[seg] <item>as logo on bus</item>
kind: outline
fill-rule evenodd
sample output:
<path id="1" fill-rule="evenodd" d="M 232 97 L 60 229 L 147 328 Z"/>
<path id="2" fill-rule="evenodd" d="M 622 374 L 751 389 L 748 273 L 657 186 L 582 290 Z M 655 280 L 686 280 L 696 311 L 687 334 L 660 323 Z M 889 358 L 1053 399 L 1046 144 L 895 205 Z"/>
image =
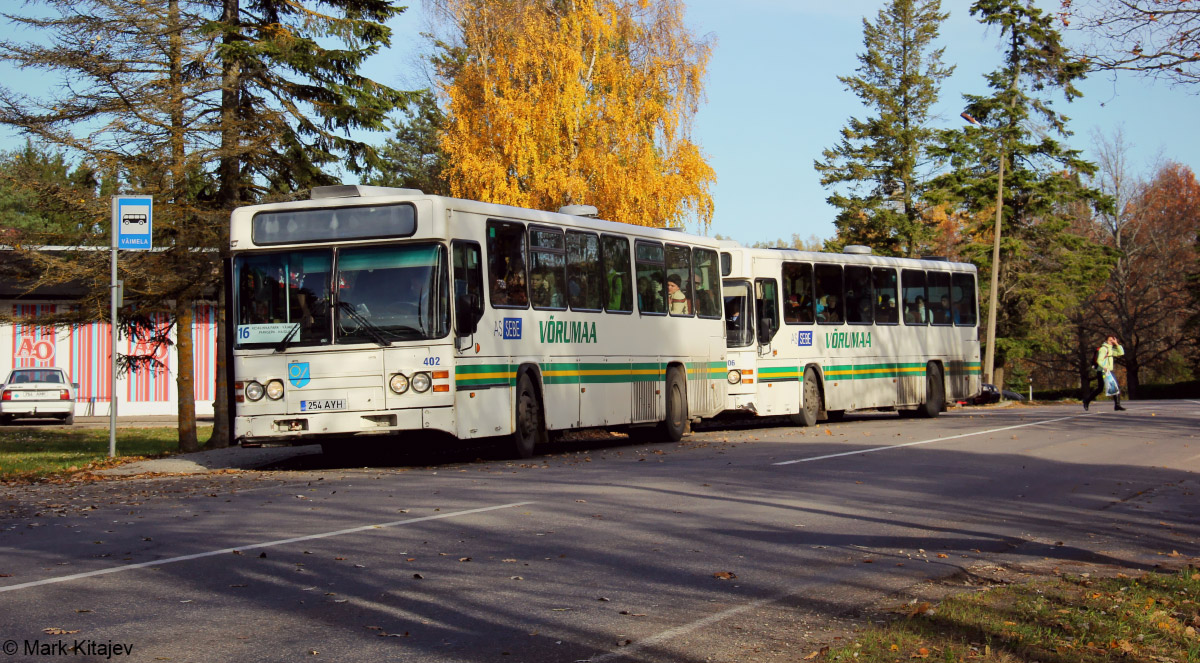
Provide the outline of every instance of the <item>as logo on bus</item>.
<path id="1" fill-rule="evenodd" d="M 518 340 L 522 338 L 522 322 L 521 318 L 505 318 L 497 322 L 493 335 L 505 339 L 516 339 Z"/>
<path id="2" fill-rule="evenodd" d="M 813 343 L 813 331 L 800 331 L 797 338 L 798 342 L 798 346 L 805 347 L 811 347 Z"/>

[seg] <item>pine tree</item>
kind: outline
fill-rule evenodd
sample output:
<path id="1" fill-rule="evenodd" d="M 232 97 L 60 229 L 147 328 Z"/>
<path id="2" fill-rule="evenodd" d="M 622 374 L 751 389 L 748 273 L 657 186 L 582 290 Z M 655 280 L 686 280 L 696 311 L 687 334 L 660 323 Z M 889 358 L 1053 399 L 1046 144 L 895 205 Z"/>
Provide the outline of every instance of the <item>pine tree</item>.
<path id="1" fill-rule="evenodd" d="M 1103 248 L 1070 229 L 1072 218 L 1091 209 L 1106 209 L 1112 202 L 1098 190 L 1086 186 L 1084 179 L 1096 172 L 1096 166 L 1059 140 L 1069 138 L 1068 118 L 1055 110 L 1047 95 L 1058 92 L 1069 102 L 1081 95 L 1073 84 L 1085 75 L 1085 66 L 1071 59 L 1050 17 L 1025 0 L 976 0 L 970 11 L 986 25 L 998 27 L 1006 48 L 1003 66 L 986 76 L 991 95 L 966 95 L 967 113 L 981 124 L 943 132 L 933 154 L 945 160 L 951 169 L 931 183 L 931 200 L 960 205 L 970 219 L 963 253 L 981 268 L 980 281 L 986 283 L 990 276 L 999 159 L 1004 159 L 1003 217 L 997 317 L 996 365 L 1035 352 L 1058 351 L 1067 338 L 1064 312 L 1086 300 L 1107 275 L 1111 262 Z"/>
<path id="2" fill-rule="evenodd" d="M 444 175 L 446 168 L 446 156 L 439 143 L 439 134 L 445 121 L 445 116 L 438 106 L 435 93 L 431 90 L 417 92 L 414 100 L 405 108 L 405 120 L 396 122 L 396 132 L 379 151 L 379 164 L 371 167 L 363 182 L 368 185 L 410 188 L 437 195 L 449 195 L 449 186 Z"/>
<path id="3" fill-rule="evenodd" d="M 932 239 L 932 224 L 921 196 L 921 183 L 928 174 L 926 149 L 936 134 L 927 124 L 942 81 L 954 71 L 942 63 L 943 48 L 933 49 L 940 23 L 949 15 L 940 11 L 940 0 L 893 0 L 878 13 L 874 23 L 863 20 L 865 52 L 859 55 L 858 75 L 838 77 L 874 114 L 866 119 L 852 118 L 842 130 L 839 144 L 822 152 L 824 160 L 815 162 L 823 186 L 849 185 L 848 193 L 833 193 L 827 201 L 839 210 L 835 222 L 839 233 L 833 245 L 865 244 L 886 255 L 919 255 Z"/>

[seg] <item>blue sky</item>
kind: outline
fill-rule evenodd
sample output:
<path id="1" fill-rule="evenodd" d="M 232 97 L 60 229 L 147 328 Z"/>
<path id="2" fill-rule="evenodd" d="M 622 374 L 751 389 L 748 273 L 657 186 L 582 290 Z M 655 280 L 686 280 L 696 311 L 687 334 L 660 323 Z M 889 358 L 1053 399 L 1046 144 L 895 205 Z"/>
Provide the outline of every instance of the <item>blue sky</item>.
<path id="1" fill-rule="evenodd" d="M 834 210 L 824 202 L 830 192 L 820 186 L 812 163 L 837 140 L 839 131 L 851 116 L 865 117 L 867 112 L 836 78 L 840 75 L 854 75 L 862 49 L 862 18 L 874 19 L 883 0 L 738 0 L 689 0 L 687 21 L 695 33 L 716 38 L 706 86 L 707 100 L 695 118 L 692 137 L 701 147 L 719 178 L 712 189 L 716 211 L 709 233 L 719 233 L 744 242 L 814 235 L 832 237 Z M 1054 105 L 1072 118 L 1072 146 L 1091 154 L 1095 130 L 1111 137 L 1118 128 L 1132 147 L 1130 165 L 1138 175 L 1148 175 L 1160 160 L 1174 160 L 1196 168 L 1200 147 L 1195 117 L 1200 117 L 1200 92 L 1130 76 L 1094 75 L 1080 86 L 1085 96 L 1070 104 L 1055 98 Z M 944 83 L 934 123 L 938 127 L 961 127 L 962 93 L 988 94 L 982 75 L 998 67 L 1001 37 L 996 29 L 987 30 L 968 15 L 968 0 L 943 0 L 943 8 L 952 14 L 940 31 L 945 61 L 958 65 L 955 74 Z M 427 46 L 420 33 L 430 31 L 417 0 L 393 24 L 393 49 L 371 61 L 367 74 L 383 83 L 407 89 L 428 84 L 418 58 Z M 20 138 L 0 128 L 0 148 L 10 149 L 20 144 Z M 5 84 L 37 79 L 0 67 Z M 11 38 L 12 26 L 0 24 L 0 38 Z M 1058 0 L 1041 0 L 1042 7 L 1057 8 Z"/>

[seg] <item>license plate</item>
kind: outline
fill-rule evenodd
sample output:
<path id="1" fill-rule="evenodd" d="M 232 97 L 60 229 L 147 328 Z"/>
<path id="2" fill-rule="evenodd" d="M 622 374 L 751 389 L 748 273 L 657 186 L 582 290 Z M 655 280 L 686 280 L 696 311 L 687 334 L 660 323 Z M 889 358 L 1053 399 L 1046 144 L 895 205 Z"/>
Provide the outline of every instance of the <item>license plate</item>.
<path id="1" fill-rule="evenodd" d="M 323 411 L 344 410 L 347 406 L 347 399 L 323 399 L 321 400 L 300 400 L 300 409 L 302 412 L 315 411 Z"/>

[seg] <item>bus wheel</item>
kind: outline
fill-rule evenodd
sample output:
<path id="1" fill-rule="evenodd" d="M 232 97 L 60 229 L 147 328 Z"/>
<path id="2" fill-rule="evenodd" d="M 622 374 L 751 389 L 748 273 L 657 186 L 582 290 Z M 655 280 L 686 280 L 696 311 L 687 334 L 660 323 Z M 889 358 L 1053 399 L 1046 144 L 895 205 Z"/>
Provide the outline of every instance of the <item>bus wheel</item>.
<path id="1" fill-rule="evenodd" d="M 941 370 L 938 364 L 932 363 L 927 366 L 926 377 L 926 398 L 924 403 L 919 407 L 918 412 L 923 418 L 935 418 L 943 410 L 945 399 L 945 390 Z"/>
<path id="2" fill-rule="evenodd" d="M 805 427 L 814 426 L 817 422 L 819 414 L 823 407 L 816 371 L 812 368 L 807 367 L 803 376 L 801 409 L 798 413 L 790 416 L 792 423 L 798 426 Z"/>
<path id="3" fill-rule="evenodd" d="M 679 441 L 685 433 L 688 420 L 688 412 L 686 383 L 678 367 L 673 367 L 668 370 L 666 382 L 666 417 L 661 426 L 662 433 L 671 441 Z"/>
<path id="4" fill-rule="evenodd" d="M 545 436 L 542 406 L 539 396 L 528 373 L 522 373 L 517 381 L 516 402 L 516 425 L 511 437 L 511 450 L 519 458 L 529 458 L 533 455 L 535 446 L 539 443 L 545 441 Z"/>

